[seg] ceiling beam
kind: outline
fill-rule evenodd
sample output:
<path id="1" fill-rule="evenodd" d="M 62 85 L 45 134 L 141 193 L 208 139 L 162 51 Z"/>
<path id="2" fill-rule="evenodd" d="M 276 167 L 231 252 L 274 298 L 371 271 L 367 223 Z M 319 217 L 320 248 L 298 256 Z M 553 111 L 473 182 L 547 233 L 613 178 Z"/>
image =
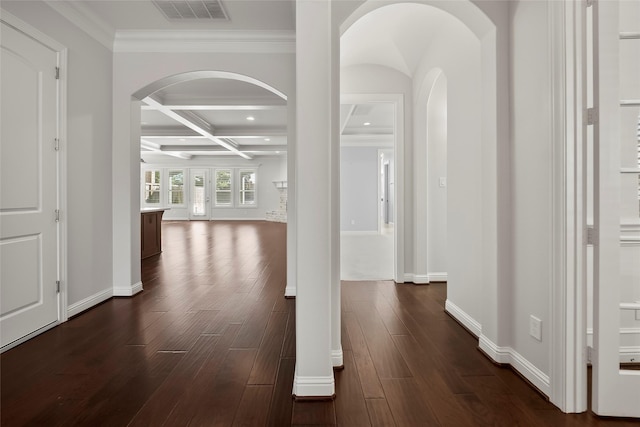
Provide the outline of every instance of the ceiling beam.
<path id="1" fill-rule="evenodd" d="M 247 154 L 242 152 L 221 137 L 213 135 L 213 129 L 211 125 L 205 122 L 196 123 L 197 120 L 192 119 L 195 115 L 194 113 L 178 112 L 170 109 L 165 106 L 151 97 L 147 97 L 142 101 L 146 104 L 154 107 L 158 111 L 173 119 L 206 138 L 243 158 L 250 160 L 252 157 Z"/>
<path id="2" fill-rule="evenodd" d="M 254 104 L 250 105 L 245 104 L 239 105 L 215 104 L 204 105 L 200 104 L 165 104 L 166 107 L 172 110 L 180 110 L 187 111 L 185 110 L 198 111 L 274 111 L 287 109 L 285 105 L 258 105 Z M 147 105 L 142 107 L 143 110 L 156 110 L 152 107 Z"/>
<path id="3" fill-rule="evenodd" d="M 226 149 L 222 147 L 214 145 L 161 145 L 158 151 L 180 151 L 184 152 L 197 151 L 226 151 Z M 285 145 L 242 145 L 242 151 L 286 151 L 288 147 Z"/>

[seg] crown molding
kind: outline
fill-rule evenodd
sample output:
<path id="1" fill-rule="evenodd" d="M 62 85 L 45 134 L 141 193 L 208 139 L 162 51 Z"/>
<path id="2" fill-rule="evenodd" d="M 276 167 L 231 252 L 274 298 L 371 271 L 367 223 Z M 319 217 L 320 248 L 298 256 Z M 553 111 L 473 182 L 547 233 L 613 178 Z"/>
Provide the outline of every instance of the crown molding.
<path id="1" fill-rule="evenodd" d="M 114 39 L 116 33 L 115 29 L 99 16 L 97 15 L 81 2 L 75 2 L 55 0 L 45 0 L 46 4 L 88 35 L 110 50 L 113 50 Z"/>
<path id="2" fill-rule="evenodd" d="M 114 52 L 123 53 L 139 53 L 143 52 L 164 53 L 180 52 L 203 53 L 295 53 L 295 31 L 246 31 L 224 30 L 176 30 L 164 31 L 122 30 L 115 33 Z"/>

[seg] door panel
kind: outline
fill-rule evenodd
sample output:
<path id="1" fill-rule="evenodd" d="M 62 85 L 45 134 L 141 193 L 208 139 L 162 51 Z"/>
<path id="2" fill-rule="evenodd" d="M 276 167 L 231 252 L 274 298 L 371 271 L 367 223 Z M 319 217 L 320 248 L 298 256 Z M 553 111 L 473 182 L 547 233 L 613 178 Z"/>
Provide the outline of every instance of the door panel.
<path id="1" fill-rule="evenodd" d="M 0 322 L 2 347 L 58 321 L 58 301 L 56 283 L 58 272 L 58 229 L 55 217 L 57 205 L 57 155 L 53 144 L 57 134 L 57 83 L 55 76 L 58 54 L 3 22 L 1 26 L 0 91 L 0 120 L 2 124 L 0 138 L 0 287 L 1 305 Z"/>
<path id="2" fill-rule="evenodd" d="M 621 223 L 638 214 L 634 208 L 627 212 L 623 202 L 629 193 L 633 198 L 637 189 L 632 181 L 626 180 L 622 174 L 626 162 L 636 160 L 627 158 L 636 154 L 637 140 L 626 138 L 621 130 L 622 107 L 627 96 L 636 96 L 629 89 L 635 86 L 640 89 L 640 75 L 638 71 L 628 74 L 633 80 L 625 82 L 626 76 L 621 65 L 640 61 L 640 45 L 633 51 L 637 57 L 623 58 L 620 43 L 631 41 L 623 39 L 619 25 L 620 18 L 631 14 L 635 17 L 631 22 L 640 23 L 640 4 L 636 2 L 593 2 L 594 42 L 594 102 L 598 119 L 594 128 L 594 226 L 596 233 L 594 248 L 594 339 L 592 409 L 597 415 L 610 416 L 640 417 L 640 371 L 628 370 L 621 366 L 621 336 L 625 314 L 625 306 L 640 306 L 634 301 L 627 301 L 630 280 L 638 271 L 622 274 L 624 263 L 623 248 L 621 244 Z M 634 29 L 640 43 L 640 27 Z M 630 6 L 636 7 L 631 10 L 623 10 Z"/>

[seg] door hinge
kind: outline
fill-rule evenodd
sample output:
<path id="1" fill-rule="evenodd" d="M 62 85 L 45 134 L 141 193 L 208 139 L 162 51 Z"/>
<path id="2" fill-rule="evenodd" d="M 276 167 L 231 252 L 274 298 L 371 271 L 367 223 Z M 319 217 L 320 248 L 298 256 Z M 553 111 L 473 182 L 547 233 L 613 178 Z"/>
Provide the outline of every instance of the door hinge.
<path id="1" fill-rule="evenodd" d="M 61 284 L 60 280 L 56 280 L 56 292 L 59 293 L 60 293 L 60 290 Z"/>
<path id="2" fill-rule="evenodd" d="M 590 364 L 593 362 L 593 355 L 594 351 L 593 347 L 589 346 L 587 346 L 586 349 L 586 361 L 589 365 Z"/>
<path id="3" fill-rule="evenodd" d="M 597 123 L 598 121 L 598 116 L 597 112 L 595 108 L 587 108 L 586 113 L 586 121 L 587 125 L 593 125 Z"/>
<path id="4" fill-rule="evenodd" d="M 55 67 L 55 79 L 58 80 L 60 79 L 60 67 Z"/>
<path id="5" fill-rule="evenodd" d="M 596 0 L 586 0 L 586 6 L 589 7 L 593 6 L 593 4 L 594 4 Z"/>
<path id="6" fill-rule="evenodd" d="M 586 241 L 587 245 L 596 245 L 596 237 L 595 228 L 592 226 L 587 226 L 586 231 Z"/>
<path id="7" fill-rule="evenodd" d="M 55 221 L 56 223 L 60 222 L 60 211 L 61 210 L 57 209 L 55 211 Z"/>
<path id="8" fill-rule="evenodd" d="M 54 141 L 54 147 L 55 151 L 59 151 L 60 147 L 60 142 L 59 138 L 55 138 Z"/>

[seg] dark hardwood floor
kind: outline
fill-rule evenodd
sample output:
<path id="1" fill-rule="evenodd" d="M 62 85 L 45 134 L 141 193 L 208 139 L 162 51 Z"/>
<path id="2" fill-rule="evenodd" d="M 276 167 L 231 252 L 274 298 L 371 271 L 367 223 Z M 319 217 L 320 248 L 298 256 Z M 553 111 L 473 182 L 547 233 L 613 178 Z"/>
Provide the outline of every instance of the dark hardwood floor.
<path id="1" fill-rule="evenodd" d="M 639 425 L 628 420 L 602 419 L 589 414 L 564 415 L 509 369 L 496 367 L 477 350 L 477 341 L 444 312 L 446 284 L 419 286 L 389 282 L 344 282 L 342 333 L 345 369 L 336 372 L 336 399 L 328 402 L 295 402 L 291 397 L 295 358 L 294 301 L 283 298 L 286 272 L 285 224 L 263 222 L 167 222 L 163 224 L 164 253 L 143 261 L 144 292 L 132 298 L 114 298 L 1 355 L 1 426 L 254 426 L 323 425 L 360 426 L 624 426 Z"/>

